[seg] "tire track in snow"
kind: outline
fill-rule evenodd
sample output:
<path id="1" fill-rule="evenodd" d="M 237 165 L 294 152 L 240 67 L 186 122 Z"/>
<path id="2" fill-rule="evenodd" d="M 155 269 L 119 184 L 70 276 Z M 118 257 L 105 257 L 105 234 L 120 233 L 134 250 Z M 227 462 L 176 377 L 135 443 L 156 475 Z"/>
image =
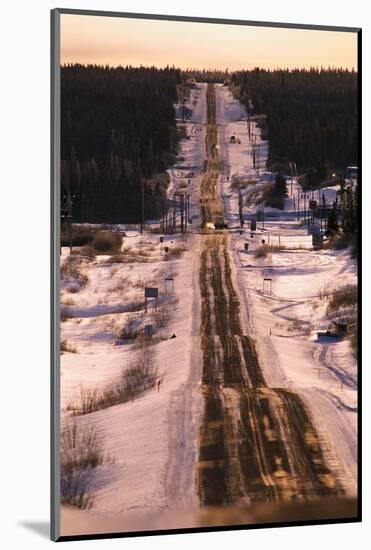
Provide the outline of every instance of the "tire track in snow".
<path id="1" fill-rule="evenodd" d="M 220 167 L 216 113 L 215 86 L 209 83 L 207 90 L 207 113 L 206 152 L 200 199 L 203 239 L 201 252 L 199 281 L 201 294 L 201 346 L 203 355 L 202 390 L 204 397 L 203 419 L 200 428 L 197 473 L 198 494 L 202 505 L 216 505 L 249 501 L 290 499 L 324 495 L 340 495 L 343 491 L 335 476 L 326 465 L 317 434 L 301 399 L 289 390 L 268 388 L 258 362 L 254 341 L 242 332 L 240 303 L 232 282 L 231 265 L 228 250 L 228 237 L 225 233 L 208 229 L 207 223 L 224 220 L 224 208 L 218 192 Z"/>

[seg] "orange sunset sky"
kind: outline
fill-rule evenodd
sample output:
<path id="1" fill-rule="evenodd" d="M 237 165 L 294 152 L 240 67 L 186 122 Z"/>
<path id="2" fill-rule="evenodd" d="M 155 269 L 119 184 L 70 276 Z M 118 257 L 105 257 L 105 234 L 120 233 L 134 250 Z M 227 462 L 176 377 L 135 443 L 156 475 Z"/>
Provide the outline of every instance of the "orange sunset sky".
<path id="1" fill-rule="evenodd" d="M 320 31 L 202 23 L 195 23 L 81 15 L 61 14 L 61 64 L 73 62 L 118 65 L 153 65 L 159 67 L 174 65 L 181 68 L 249 69 L 258 66 L 263 68 L 328 67 L 357 68 L 357 35 L 353 32 Z"/>

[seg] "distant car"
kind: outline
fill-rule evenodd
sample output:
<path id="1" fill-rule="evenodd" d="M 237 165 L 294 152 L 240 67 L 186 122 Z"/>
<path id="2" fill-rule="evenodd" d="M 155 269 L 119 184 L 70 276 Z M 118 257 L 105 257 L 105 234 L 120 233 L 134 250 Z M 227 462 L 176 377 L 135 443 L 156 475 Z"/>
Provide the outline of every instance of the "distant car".
<path id="1" fill-rule="evenodd" d="M 228 225 L 226 223 L 222 222 L 215 222 L 214 224 L 214 228 L 218 230 L 228 229 Z"/>

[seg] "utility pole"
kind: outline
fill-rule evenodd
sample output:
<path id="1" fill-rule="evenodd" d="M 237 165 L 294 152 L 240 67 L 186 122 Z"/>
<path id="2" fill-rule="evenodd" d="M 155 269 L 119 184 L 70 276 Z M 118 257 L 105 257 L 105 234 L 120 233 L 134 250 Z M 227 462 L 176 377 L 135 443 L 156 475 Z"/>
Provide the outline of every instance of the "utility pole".
<path id="1" fill-rule="evenodd" d="M 289 166 L 291 178 L 291 197 L 293 193 L 293 182 L 294 174 L 293 163 L 291 162 L 290 161 Z"/>
<path id="2" fill-rule="evenodd" d="M 160 226 L 161 232 L 164 233 L 165 231 L 165 200 L 162 200 L 162 214 Z"/>
<path id="3" fill-rule="evenodd" d="M 243 206 L 242 193 L 240 188 L 239 190 L 239 201 L 238 203 L 239 207 L 239 211 L 240 225 L 242 228 L 244 224 L 243 215 Z"/>
<path id="4" fill-rule="evenodd" d="M 181 194 L 180 197 L 180 205 L 181 223 L 181 233 L 184 233 L 184 194 Z"/>
<path id="5" fill-rule="evenodd" d="M 175 231 L 176 227 L 176 196 L 177 195 L 173 194 L 173 213 L 172 211 L 173 217 L 172 223 L 173 227 L 173 231 Z"/>
<path id="6" fill-rule="evenodd" d="M 185 218 L 185 232 L 187 231 L 188 219 L 188 195 L 186 194 L 184 198 L 184 202 Z"/>
<path id="7" fill-rule="evenodd" d="M 300 217 L 300 197 L 299 186 L 297 192 L 298 190 L 297 206 L 297 218 L 299 221 Z"/>
<path id="8" fill-rule="evenodd" d="M 190 209 L 190 197 L 188 193 L 186 196 L 186 230 L 187 228 L 187 224 L 190 223 L 190 213 L 189 215 Z"/>
<path id="9" fill-rule="evenodd" d="M 185 77 L 183 74 L 183 99 L 182 104 L 182 122 L 186 121 L 185 120 L 185 100 L 186 102 L 185 93 Z"/>
<path id="10" fill-rule="evenodd" d="M 71 193 L 70 189 L 68 189 L 67 194 L 67 207 L 68 215 L 67 213 L 68 222 L 69 234 L 70 250 L 70 254 L 72 254 L 72 202 Z"/>
<path id="11" fill-rule="evenodd" d="M 141 228 L 140 232 L 142 236 L 143 233 L 145 221 L 144 218 L 144 182 L 142 178 L 141 180 Z"/>
<path id="12" fill-rule="evenodd" d="M 253 159 L 253 168 L 257 167 L 256 166 L 256 138 L 254 134 L 253 135 L 252 153 Z"/>
<path id="13" fill-rule="evenodd" d="M 297 172 L 296 163 L 294 162 L 290 162 L 291 180 L 291 196 L 293 193 L 293 186 L 294 176 L 297 177 Z"/>
<path id="14" fill-rule="evenodd" d="M 84 198 L 85 196 L 83 192 L 81 195 L 81 221 L 83 224 L 84 220 Z"/>

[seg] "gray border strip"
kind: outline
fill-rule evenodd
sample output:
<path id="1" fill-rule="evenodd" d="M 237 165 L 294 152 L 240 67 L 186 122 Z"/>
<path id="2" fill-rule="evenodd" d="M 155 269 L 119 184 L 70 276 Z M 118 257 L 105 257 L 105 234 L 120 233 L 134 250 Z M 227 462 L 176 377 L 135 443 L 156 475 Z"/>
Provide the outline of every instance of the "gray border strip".
<path id="1" fill-rule="evenodd" d="M 60 536 L 60 306 L 59 301 L 60 279 L 59 253 L 60 247 L 60 13 L 54 9 L 51 13 L 51 264 L 52 268 L 51 279 L 51 429 L 50 433 L 51 441 L 51 487 L 50 536 L 55 542 Z"/>
<path id="2" fill-rule="evenodd" d="M 311 24 L 287 23 L 282 22 L 278 23 L 246 20 L 227 19 L 217 18 L 208 18 L 189 16 L 161 15 L 157 14 L 119 12 L 111 11 L 88 10 L 84 10 L 65 8 L 55 8 L 59 14 L 66 14 L 92 16 L 105 17 L 115 17 L 141 19 L 149 19 L 163 21 L 172 21 L 202 23 L 224 24 L 263 27 L 312 30 L 343 32 L 359 32 L 362 28 L 354 27 L 331 26 Z"/>

